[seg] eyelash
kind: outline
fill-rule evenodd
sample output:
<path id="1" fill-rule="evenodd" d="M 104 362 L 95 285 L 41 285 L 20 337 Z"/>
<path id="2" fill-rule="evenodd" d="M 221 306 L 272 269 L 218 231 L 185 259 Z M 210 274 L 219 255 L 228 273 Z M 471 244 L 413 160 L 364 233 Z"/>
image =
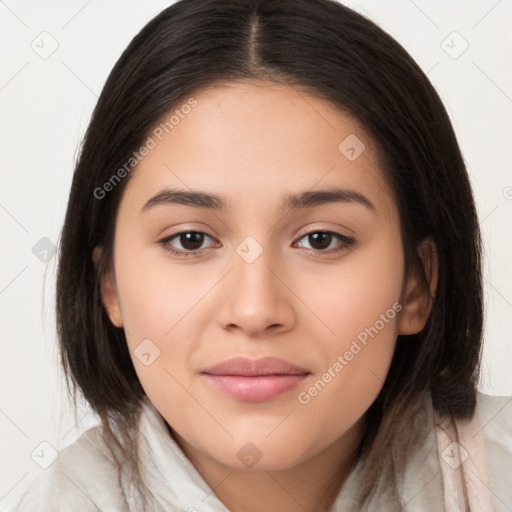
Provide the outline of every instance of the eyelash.
<path id="1" fill-rule="evenodd" d="M 164 250 L 177 256 L 184 257 L 191 256 L 195 258 L 210 248 L 191 251 L 183 251 L 172 248 L 169 244 L 169 242 L 183 234 L 188 234 L 193 233 L 198 234 L 202 234 L 213 240 L 213 237 L 202 231 L 188 230 L 190 231 L 182 231 L 172 234 L 157 242 L 162 246 Z M 298 240 L 314 234 L 322 233 L 331 235 L 341 241 L 341 246 L 333 249 L 326 249 L 322 250 L 314 249 L 307 249 L 308 251 L 312 251 L 323 255 L 337 253 L 354 245 L 355 239 L 336 232 L 325 230 L 314 230 L 302 235 Z"/>

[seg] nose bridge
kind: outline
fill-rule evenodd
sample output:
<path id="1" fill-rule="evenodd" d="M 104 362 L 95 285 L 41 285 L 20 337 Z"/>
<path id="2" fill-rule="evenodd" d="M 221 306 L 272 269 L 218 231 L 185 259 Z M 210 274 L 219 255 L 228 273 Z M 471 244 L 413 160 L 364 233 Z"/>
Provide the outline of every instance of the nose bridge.
<path id="1" fill-rule="evenodd" d="M 237 246 L 233 255 L 233 268 L 227 292 L 221 308 L 219 320 L 226 326 L 231 325 L 236 325 L 244 330 L 253 334 L 263 330 L 272 325 L 289 325 L 293 318 L 291 306 L 286 295 L 286 289 L 275 274 L 280 265 L 276 260 L 276 256 L 270 246 L 265 246 L 252 237 L 248 236 Z M 269 244 L 267 237 L 266 240 L 265 244 Z"/>
<path id="2" fill-rule="evenodd" d="M 246 301 L 247 304 L 254 303 L 252 307 L 256 306 L 261 307 L 266 305 L 270 309 L 272 306 L 271 302 L 275 300 L 278 291 L 276 288 L 278 284 L 274 275 L 270 269 L 276 266 L 275 255 L 274 255 L 267 238 L 264 242 L 265 245 L 260 244 L 254 237 L 248 235 L 236 248 L 234 258 L 235 286 L 239 301 Z"/>

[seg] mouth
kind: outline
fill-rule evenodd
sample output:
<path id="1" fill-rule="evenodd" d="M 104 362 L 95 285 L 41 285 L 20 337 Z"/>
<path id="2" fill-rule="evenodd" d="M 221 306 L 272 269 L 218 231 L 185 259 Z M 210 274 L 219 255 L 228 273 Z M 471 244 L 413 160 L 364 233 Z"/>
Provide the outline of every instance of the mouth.
<path id="1" fill-rule="evenodd" d="M 269 401 L 297 387 L 310 374 L 308 370 L 279 359 L 268 357 L 256 360 L 242 357 L 238 357 L 221 362 L 214 366 L 207 368 L 201 372 L 215 388 L 227 395 L 238 400 L 253 402 Z"/>

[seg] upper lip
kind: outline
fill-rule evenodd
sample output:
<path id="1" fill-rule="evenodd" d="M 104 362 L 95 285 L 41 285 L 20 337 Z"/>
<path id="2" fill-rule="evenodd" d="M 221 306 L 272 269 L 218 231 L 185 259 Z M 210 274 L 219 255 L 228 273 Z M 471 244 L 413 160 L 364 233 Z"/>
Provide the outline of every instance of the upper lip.
<path id="1" fill-rule="evenodd" d="M 272 357 L 265 357 L 255 360 L 245 357 L 236 357 L 227 360 L 203 370 L 202 373 L 213 375 L 246 376 L 284 375 L 303 375 L 311 373 L 307 370 L 280 359 Z"/>

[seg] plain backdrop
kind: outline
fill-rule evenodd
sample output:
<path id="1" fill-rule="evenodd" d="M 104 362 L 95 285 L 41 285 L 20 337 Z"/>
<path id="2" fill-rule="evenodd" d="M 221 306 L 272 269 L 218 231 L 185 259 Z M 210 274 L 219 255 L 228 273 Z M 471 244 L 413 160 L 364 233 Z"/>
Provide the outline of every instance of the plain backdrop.
<path id="1" fill-rule="evenodd" d="M 92 111 L 109 71 L 132 38 L 152 17 L 173 2 L 160 0 L 145 1 L 53 0 L 42 1 L 0 0 L 0 218 L 1 238 L 0 283 L 1 338 L 0 373 L 0 509 L 11 509 L 30 482 L 42 471 L 55 451 L 63 448 L 98 421 L 85 407 L 75 424 L 58 362 L 53 305 L 56 257 L 52 253 L 58 241 L 67 202 L 75 157 Z M 486 256 L 485 268 L 486 314 L 485 345 L 480 390 L 491 394 L 512 395 L 512 240 L 512 66 L 512 0 L 365 0 L 344 2 L 372 19 L 397 39 L 419 63 L 441 95 L 451 117 L 470 173 L 484 236 Z"/>

